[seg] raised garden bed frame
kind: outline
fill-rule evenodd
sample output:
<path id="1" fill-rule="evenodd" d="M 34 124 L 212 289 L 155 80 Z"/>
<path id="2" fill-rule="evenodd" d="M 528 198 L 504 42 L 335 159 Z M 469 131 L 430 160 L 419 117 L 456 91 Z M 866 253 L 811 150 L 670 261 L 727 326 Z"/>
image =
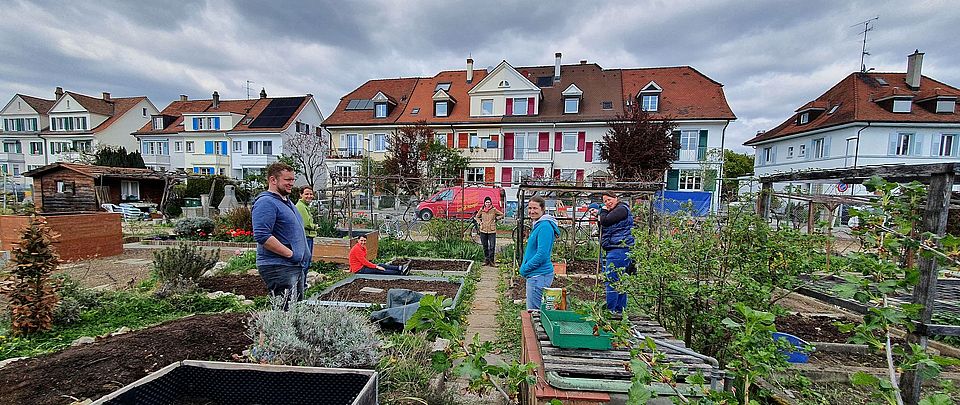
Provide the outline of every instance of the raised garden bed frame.
<path id="1" fill-rule="evenodd" d="M 367 274 L 356 274 L 340 281 L 332 285 L 320 293 L 319 296 L 323 296 L 358 279 L 383 280 L 408 280 L 455 283 L 460 285 L 450 307 L 444 309 L 451 309 L 459 303 L 463 290 L 463 279 L 455 278 L 426 277 L 420 276 L 373 275 Z M 306 302 L 318 305 L 329 306 L 336 306 L 358 308 L 369 308 L 374 305 L 383 305 L 386 303 L 367 303 L 336 301 L 318 300 L 310 299 Z"/>
<path id="2" fill-rule="evenodd" d="M 419 257 L 403 257 L 401 258 L 429 261 L 440 261 L 463 262 L 468 262 L 467 270 L 461 271 L 430 270 L 421 270 L 414 268 L 410 271 L 421 274 L 426 274 L 430 276 L 445 277 L 466 277 L 472 267 L 475 261 L 467 259 L 449 259 L 441 258 Z M 392 261 L 398 259 L 402 257 L 395 257 L 390 260 Z"/>

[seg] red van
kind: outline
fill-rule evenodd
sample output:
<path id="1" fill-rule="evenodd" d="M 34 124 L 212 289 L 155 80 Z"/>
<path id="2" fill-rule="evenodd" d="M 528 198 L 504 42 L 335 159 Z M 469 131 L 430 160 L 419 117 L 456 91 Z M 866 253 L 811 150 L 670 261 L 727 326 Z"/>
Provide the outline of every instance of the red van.
<path id="1" fill-rule="evenodd" d="M 493 206 L 502 212 L 505 199 L 505 192 L 502 188 L 494 187 L 469 187 L 448 187 L 441 190 L 417 206 L 417 215 L 422 220 L 429 220 L 435 217 L 465 219 L 472 217 L 482 207 L 484 199 L 488 197 L 492 200 Z"/>

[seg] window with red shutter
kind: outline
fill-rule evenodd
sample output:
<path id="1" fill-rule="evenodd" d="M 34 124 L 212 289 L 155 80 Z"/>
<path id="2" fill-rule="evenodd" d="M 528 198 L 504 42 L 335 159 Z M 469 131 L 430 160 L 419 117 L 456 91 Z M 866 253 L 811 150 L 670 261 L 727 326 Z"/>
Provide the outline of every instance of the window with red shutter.
<path id="1" fill-rule="evenodd" d="M 555 135 L 554 150 L 558 152 L 562 151 L 562 139 L 563 137 L 562 132 L 556 132 Z"/>
<path id="2" fill-rule="evenodd" d="M 540 132 L 538 140 L 538 152 L 549 152 L 549 132 Z"/>
<path id="3" fill-rule="evenodd" d="M 506 101 L 505 115 L 509 115 L 507 116 L 513 115 L 513 99 L 511 98 L 507 98 Z"/>
<path id="4" fill-rule="evenodd" d="M 493 167 L 485 167 L 484 174 L 484 179 L 485 185 L 489 186 L 493 186 L 495 182 L 495 168 Z"/>
<path id="5" fill-rule="evenodd" d="M 578 132 L 578 139 L 577 152 L 581 152 L 585 150 L 585 132 Z"/>
<path id="6" fill-rule="evenodd" d="M 467 133 L 459 133 L 458 136 L 458 147 L 464 149 L 468 147 L 468 142 L 469 138 Z"/>
<path id="7" fill-rule="evenodd" d="M 511 187 L 512 175 L 512 167 L 503 167 L 501 171 L 501 187 L 506 188 Z"/>
<path id="8" fill-rule="evenodd" d="M 554 169 L 553 172 L 553 178 L 559 180 L 561 175 L 561 170 L 559 169 Z"/>
<path id="9" fill-rule="evenodd" d="M 454 148 L 454 143 L 455 141 L 452 133 L 447 133 L 446 135 L 447 143 L 447 147 L 450 148 Z"/>
<path id="10" fill-rule="evenodd" d="M 576 181 L 577 185 L 582 185 L 584 181 L 584 170 L 582 169 L 577 169 L 576 172 Z"/>
<path id="11" fill-rule="evenodd" d="M 528 102 L 527 115 L 535 115 L 534 111 L 535 103 L 535 99 L 531 97 L 532 98 L 528 98 Z"/>
<path id="12" fill-rule="evenodd" d="M 592 162 L 593 160 L 593 142 L 586 142 L 585 145 L 585 152 L 584 159 L 585 157 L 585 162 Z"/>
<path id="13" fill-rule="evenodd" d="M 543 178 L 544 176 L 545 169 L 541 167 L 539 168 L 534 168 L 533 172 L 535 178 Z"/>
<path id="14" fill-rule="evenodd" d="M 514 160 L 514 133 L 504 133 L 503 150 L 503 160 Z"/>

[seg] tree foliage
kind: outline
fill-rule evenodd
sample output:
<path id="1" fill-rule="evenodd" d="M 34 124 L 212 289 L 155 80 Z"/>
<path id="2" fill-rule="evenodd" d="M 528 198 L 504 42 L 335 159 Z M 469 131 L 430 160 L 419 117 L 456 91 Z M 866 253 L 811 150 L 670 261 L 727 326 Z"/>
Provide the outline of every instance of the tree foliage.
<path id="1" fill-rule="evenodd" d="M 12 266 L 9 277 L 0 286 L 0 291 L 9 301 L 12 331 L 16 334 L 21 335 L 49 330 L 52 325 L 53 316 L 58 300 L 53 282 L 50 276 L 57 269 L 59 257 L 51 245 L 56 237 L 46 225 L 46 221 L 41 217 L 31 216 L 28 224 L 21 232 L 21 239 L 12 251 Z"/>
<path id="2" fill-rule="evenodd" d="M 618 181 L 662 181 L 663 172 L 669 168 L 679 149 L 679 140 L 672 137 L 672 132 L 678 125 L 668 117 L 655 120 L 650 113 L 641 109 L 635 102 L 608 124 L 610 128 L 603 138 L 604 144 L 600 151 L 601 158 L 608 161 L 611 173 Z"/>
<path id="3" fill-rule="evenodd" d="M 389 137 L 390 141 L 387 147 L 387 155 L 383 163 L 384 174 L 399 178 L 398 189 L 412 195 L 425 195 L 435 189 L 439 179 L 459 178 L 463 176 L 463 171 L 469 164 L 469 158 L 464 156 L 458 151 L 436 142 L 433 130 L 427 126 L 425 121 L 421 121 L 413 125 L 407 125 L 392 133 Z"/>
<path id="4" fill-rule="evenodd" d="M 318 179 L 322 178 L 326 171 L 326 159 L 328 148 L 328 143 L 321 133 L 314 133 L 296 132 L 285 141 L 284 150 L 285 154 L 283 157 L 290 159 L 288 164 L 292 162 L 298 174 L 301 174 L 308 185 L 312 188 L 315 186 Z"/>
<path id="5" fill-rule="evenodd" d="M 92 164 L 102 166 L 136 168 L 146 168 L 144 161 L 140 152 L 135 151 L 128 153 L 124 147 L 117 147 L 105 146 L 97 149 L 93 156 Z"/>
<path id="6" fill-rule="evenodd" d="M 724 178 L 731 179 L 743 176 L 748 176 L 753 174 L 754 170 L 753 164 L 754 164 L 753 158 L 747 154 L 738 153 L 728 149 L 724 149 L 723 153 L 724 167 Z M 723 194 L 729 197 L 735 195 L 738 185 L 737 180 L 725 180 L 723 183 Z"/>

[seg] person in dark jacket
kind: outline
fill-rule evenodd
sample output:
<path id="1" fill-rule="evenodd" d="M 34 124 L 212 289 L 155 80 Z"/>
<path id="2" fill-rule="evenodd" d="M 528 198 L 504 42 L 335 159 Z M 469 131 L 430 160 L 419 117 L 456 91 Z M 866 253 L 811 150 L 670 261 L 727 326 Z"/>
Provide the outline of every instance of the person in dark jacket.
<path id="1" fill-rule="evenodd" d="M 253 235 L 258 244 L 256 262 L 258 271 L 272 295 L 288 297 L 283 304 L 286 310 L 288 300 L 298 300 L 302 298 L 303 290 L 303 268 L 308 257 L 306 236 L 302 219 L 297 209 L 288 197 L 292 190 L 295 178 L 293 168 L 283 162 L 276 162 L 266 168 L 268 185 L 268 189 L 257 196 L 252 209 Z"/>
<path id="2" fill-rule="evenodd" d="M 483 205 L 474 216 L 474 220 L 478 223 L 481 244 L 484 249 L 484 254 L 485 260 L 484 265 L 489 266 L 494 266 L 495 262 L 496 238 L 496 231 L 497 221 L 504 218 L 504 214 L 493 206 L 492 199 L 485 196 Z"/>
<path id="3" fill-rule="evenodd" d="M 554 276 L 554 269 L 551 259 L 554 241 L 559 235 L 559 229 L 556 218 L 545 213 L 545 202 L 542 197 L 536 196 L 530 199 L 527 206 L 527 211 L 533 222 L 525 250 L 522 263 L 519 269 L 519 275 L 525 278 L 526 288 L 526 307 L 528 311 L 539 310 L 542 298 L 543 289 L 551 287 Z"/>
<path id="4" fill-rule="evenodd" d="M 595 215 L 599 214 L 599 223 L 601 227 L 600 238 L 601 247 L 605 253 L 602 265 L 605 278 L 607 309 L 617 316 L 623 313 L 627 302 L 627 294 L 619 290 L 616 284 L 620 281 L 620 277 L 632 264 L 628 255 L 629 249 L 634 245 L 634 238 L 632 234 L 633 217 L 627 204 L 620 202 L 618 196 L 612 192 L 607 191 L 602 194 L 603 206 L 591 203 L 591 212 Z"/>

